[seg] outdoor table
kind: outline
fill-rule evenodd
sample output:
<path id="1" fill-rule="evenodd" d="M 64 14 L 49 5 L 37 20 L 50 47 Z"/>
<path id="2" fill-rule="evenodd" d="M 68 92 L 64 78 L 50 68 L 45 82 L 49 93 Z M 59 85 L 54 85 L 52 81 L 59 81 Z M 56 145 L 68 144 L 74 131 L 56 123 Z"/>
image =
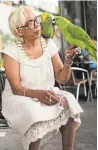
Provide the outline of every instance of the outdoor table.
<path id="1" fill-rule="evenodd" d="M 89 70 L 89 64 L 95 63 L 92 61 L 81 60 L 79 61 L 73 61 L 73 62 L 72 66 L 76 66 L 82 68 Z"/>
<path id="2" fill-rule="evenodd" d="M 95 62 L 92 61 L 74 61 L 72 65 L 76 64 L 74 65 L 86 64 L 90 64 Z"/>

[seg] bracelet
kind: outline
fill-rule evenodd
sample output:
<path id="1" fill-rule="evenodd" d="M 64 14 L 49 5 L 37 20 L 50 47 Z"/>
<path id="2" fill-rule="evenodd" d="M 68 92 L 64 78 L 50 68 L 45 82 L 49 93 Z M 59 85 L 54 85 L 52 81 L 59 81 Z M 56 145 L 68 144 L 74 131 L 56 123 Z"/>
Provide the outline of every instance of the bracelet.
<path id="1" fill-rule="evenodd" d="M 23 92 L 23 96 L 27 96 L 25 95 L 26 93 L 26 89 L 27 91 L 26 87 Z"/>
<path id="2" fill-rule="evenodd" d="M 73 61 L 70 61 L 68 64 L 65 60 L 64 64 L 67 66 L 71 66 L 73 63 Z"/>

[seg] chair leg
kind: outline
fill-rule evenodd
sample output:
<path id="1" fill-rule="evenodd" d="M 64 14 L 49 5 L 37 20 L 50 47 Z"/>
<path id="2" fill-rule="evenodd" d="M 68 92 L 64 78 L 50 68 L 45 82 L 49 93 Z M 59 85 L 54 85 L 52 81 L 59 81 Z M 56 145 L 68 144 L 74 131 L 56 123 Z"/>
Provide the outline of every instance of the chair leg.
<path id="1" fill-rule="evenodd" d="M 90 98 L 90 91 L 88 90 L 87 102 L 89 102 Z"/>
<path id="2" fill-rule="evenodd" d="M 79 96 L 79 94 L 80 84 L 78 84 L 76 92 L 76 99 L 78 102 Z"/>
<path id="3" fill-rule="evenodd" d="M 84 94 L 86 98 L 87 95 L 87 91 L 85 83 L 83 84 L 84 86 Z"/>
<path id="4" fill-rule="evenodd" d="M 97 94 L 97 81 L 95 84 L 94 94 L 95 98 Z"/>
<path id="5" fill-rule="evenodd" d="M 91 98 L 91 102 L 93 102 L 93 98 L 91 86 L 92 85 L 91 80 L 90 80 L 88 84 L 89 84 L 89 88 L 87 101 L 88 102 L 89 102 Z"/>
<path id="6" fill-rule="evenodd" d="M 92 89 L 90 85 L 90 90 L 91 102 L 93 102 L 93 98 Z"/>

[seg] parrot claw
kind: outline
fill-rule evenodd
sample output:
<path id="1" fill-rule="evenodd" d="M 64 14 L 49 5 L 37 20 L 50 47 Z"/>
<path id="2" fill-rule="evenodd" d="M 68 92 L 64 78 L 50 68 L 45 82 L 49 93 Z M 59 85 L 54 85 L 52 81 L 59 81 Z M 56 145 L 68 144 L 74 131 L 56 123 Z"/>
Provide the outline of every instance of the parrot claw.
<path id="1" fill-rule="evenodd" d="M 77 55 L 81 54 L 81 49 L 82 48 L 79 47 L 75 48 L 74 55 L 72 59 L 72 61 L 75 57 Z"/>
<path id="2" fill-rule="evenodd" d="M 75 48 L 75 54 L 78 55 L 76 54 L 81 54 L 81 49 L 82 48 L 79 47 Z"/>

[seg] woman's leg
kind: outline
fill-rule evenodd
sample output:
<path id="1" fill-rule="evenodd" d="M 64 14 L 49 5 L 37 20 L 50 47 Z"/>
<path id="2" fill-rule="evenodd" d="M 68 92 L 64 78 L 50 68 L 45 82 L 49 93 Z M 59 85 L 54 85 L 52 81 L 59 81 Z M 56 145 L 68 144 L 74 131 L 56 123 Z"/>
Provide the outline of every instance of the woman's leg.
<path id="1" fill-rule="evenodd" d="M 75 137 L 76 125 L 76 123 L 73 118 L 69 118 L 69 119 L 66 125 L 62 126 L 61 126 L 60 130 L 62 137 L 62 144 L 63 150 L 73 150 L 74 141 Z"/>
<path id="2" fill-rule="evenodd" d="M 40 139 L 35 142 L 31 142 L 29 146 L 29 150 L 38 150 L 39 148 L 40 143 Z"/>

